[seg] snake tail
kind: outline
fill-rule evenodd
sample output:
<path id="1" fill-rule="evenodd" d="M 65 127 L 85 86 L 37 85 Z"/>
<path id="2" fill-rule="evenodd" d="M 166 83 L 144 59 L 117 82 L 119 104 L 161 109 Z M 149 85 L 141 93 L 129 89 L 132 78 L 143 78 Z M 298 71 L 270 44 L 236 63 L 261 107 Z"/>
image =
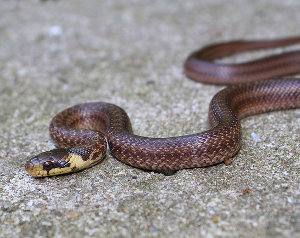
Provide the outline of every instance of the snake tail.
<path id="1" fill-rule="evenodd" d="M 245 52 L 270 49 L 281 47 L 285 47 L 300 44 L 300 36 L 287 38 L 267 40 L 241 40 L 212 44 L 196 51 L 190 54 L 187 58 L 184 64 L 184 72 L 187 77 L 195 81 L 210 84 L 228 85 L 233 84 L 237 84 L 249 82 L 254 82 L 260 80 L 264 80 L 286 76 L 292 75 L 300 73 L 300 50 L 294 50 L 273 55 L 251 61 L 232 64 L 221 63 L 215 61 L 223 58 L 228 57 Z"/>

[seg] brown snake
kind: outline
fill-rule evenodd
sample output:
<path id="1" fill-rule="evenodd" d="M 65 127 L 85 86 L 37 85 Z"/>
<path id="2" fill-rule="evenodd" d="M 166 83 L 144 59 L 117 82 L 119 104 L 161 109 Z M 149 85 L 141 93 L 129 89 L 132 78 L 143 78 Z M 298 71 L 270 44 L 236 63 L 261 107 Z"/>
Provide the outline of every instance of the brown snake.
<path id="1" fill-rule="evenodd" d="M 175 137 L 163 138 L 151 138 L 138 136 L 132 133 L 130 120 L 125 111 L 119 107 L 112 104 L 101 102 L 86 103 L 73 106 L 57 114 L 52 120 L 50 126 L 50 136 L 60 148 L 42 153 L 30 159 L 25 166 L 27 171 L 33 176 L 42 177 L 77 171 L 91 166 L 101 161 L 106 152 L 107 142 L 111 154 L 120 161 L 131 166 L 145 170 L 167 173 L 182 169 L 209 166 L 224 162 L 229 164 L 240 148 L 241 128 L 240 120 L 248 116 L 276 110 L 300 108 L 300 79 L 288 79 L 266 80 L 277 77 L 300 73 L 300 51 L 293 51 L 272 56 L 249 62 L 237 64 L 227 64 L 215 63 L 214 60 L 246 51 L 286 46 L 300 43 L 300 37 L 295 37 L 278 40 L 244 41 L 235 41 L 208 46 L 190 55 L 184 65 L 185 74 L 192 79 L 201 82 L 219 84 L 235 84 L 218 92 L 213 98 L 210 104 L 209 115 L 210 129 L 200 133 Z M 253 81 L 267 80 L 261 83 Z"/>

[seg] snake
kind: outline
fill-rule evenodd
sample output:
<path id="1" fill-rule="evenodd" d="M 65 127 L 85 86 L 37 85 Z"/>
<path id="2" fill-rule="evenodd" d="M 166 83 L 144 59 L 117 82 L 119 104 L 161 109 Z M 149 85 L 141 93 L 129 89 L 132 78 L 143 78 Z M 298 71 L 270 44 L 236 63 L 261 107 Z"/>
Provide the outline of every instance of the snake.
<path id="1" fill-rule="evenodd" d="M 180 170 L 211 166 L 222 163 L 231 164 L 241 147 L 241 120 L 246 117 L 262 113 L 279 110 L 300 108 L 300 79 L 286 77 L 300 72 L 300 50 L 291 50 L 287 52 L 273 54 L 250 61 L 234 63 L 219 62 L 220 59 L 248 51 L 261 50 L 294 45 L 300 43 L 300 37 L 289 37 L 291 38 L 251 40 L 238 40 L 211 44 L 191 53 L 184 62 L 184 74 L 189 78 L 198 82 L 223 85 L 228 86 L 221 90 L 211 100 L 208 114 L 209 128 L 202 132 L 174 137 L 158 138 L 145 137 L 134 134 L 129 117 L 123 109 L 113 104 L 104 102 L 90 102 L 75 105 L 60 112 L 52 118 L 49 128 L 51 138 L 57 148 L 39 154 L 30 158 L 25 165 L 26 171 L 32 176 L 37 178 L 76 172 L 93 166 L 104 160 L 108 151 L 119 161 L 133 167 L 146 171 L 156 172 L 168 175 Z"/>

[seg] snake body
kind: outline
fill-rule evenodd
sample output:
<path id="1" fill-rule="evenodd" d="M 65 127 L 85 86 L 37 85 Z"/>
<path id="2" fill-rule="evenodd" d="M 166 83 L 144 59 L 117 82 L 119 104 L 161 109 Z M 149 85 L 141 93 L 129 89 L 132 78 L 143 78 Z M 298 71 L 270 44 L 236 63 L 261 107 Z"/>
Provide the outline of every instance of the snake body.
<path id="1" fill-rule="evenodd" d="M 240 149 L 241 131 L 241 119 L 253 115 L 271 111 L 296 108 L 300 108 L 300 79 L 271 79 L 277 77 L 300 73 L 300 51 L 294 51 L 240 64 L 216 64 L 213 60 L 245 51 L 270 48 L 300 43 L 300 37 L 281 39 L 282 40 L 242 41 L 236 41 L 208 46 L 190 55 L 184 65 L 185 74 L 191 79 L 207 83 L 224 84 L 234 84 L 218 92 L 210 102 L 209 113 L 210 130 L 199 133 L 175 137 L 163 138 L 152 138 L 135 135 L 132 131 L 130 119 L 123 109 L 115 105 L 103 102 L 93 102 L 76 105 L 57 114 L 50 123 L 50 135 L 53 141 L 57 144 L 58 148 L 35 156 L 26 163 L 25 168 L 33 177 L 42 177 L 78 171 L 92 166 L 100 162 L 106 154 L 107 144 L 111 154 L 120 161 L 134 167 L 149 171 L 161 172 L 166 174 L 183 169 L 209 166 L 224 162 L 228 165 Z M 260 83 L 256 81 L 266 80 Z"/>

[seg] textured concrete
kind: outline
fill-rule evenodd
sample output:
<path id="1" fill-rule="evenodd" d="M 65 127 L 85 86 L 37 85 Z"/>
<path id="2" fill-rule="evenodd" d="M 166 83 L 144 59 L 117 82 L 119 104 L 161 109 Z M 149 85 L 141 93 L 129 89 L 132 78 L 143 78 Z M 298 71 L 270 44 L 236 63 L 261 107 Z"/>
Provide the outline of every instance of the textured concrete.
<path id="1" fill-rule="evenodd" d="M 51 117 L 64 108 L 80 102 L 100 100 L 114 103 L 124 108 L 130 116 L 136 133 L 147 136 L 171 136 L 200 131 L 206 128 L 208 104 L 211 98 L 221 87 L 198 84 L 185 78 L 182 72 L 182 62 L 191 51 L 208 43 L 237 38 L 268 38 L 299 34 L 300 4 L 299 0 L 246 1 L 197 0 L 191 1 L 172 0 L 166 1 L 98 1 L 14 1 L 0 1 L 0 189 L 0 237 L 50 237 L 54 236 L 75 237 L 90 236 L 121 237 L 125 236 L 148 237 L 166 237 L 171 234 L 180 237 L 295 237 L 300 235 L 299 136 L 300 132 L 300 112 L 296 110 L 252 117 L 243 121 L 243 147 L 231 166 L 221 165 L 203 169 L 183 170 L 172 176 L 144 172 L 124 165 L 109 156 L 103 163 L 83 172 L 71 175 L 35 180 L 25 173 L 23 165 L 27 157 L 52 147 L 49 141 L 47 128 Z M 255 56 L 247 55 L 238 59 L 251 58 Z"/>

